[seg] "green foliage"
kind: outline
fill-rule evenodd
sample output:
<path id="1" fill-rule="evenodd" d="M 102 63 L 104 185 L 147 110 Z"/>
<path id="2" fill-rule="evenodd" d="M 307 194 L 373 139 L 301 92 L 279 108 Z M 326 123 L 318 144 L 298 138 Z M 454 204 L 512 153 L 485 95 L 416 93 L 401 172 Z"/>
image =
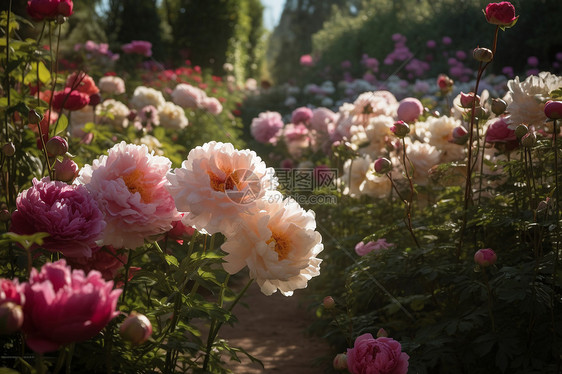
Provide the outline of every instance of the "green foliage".
<path id="1" fill-rule="evenodd" d="M 393 49 L 391 35 L 397 32 L 407 37 L 409 46 L 416 58 L 423 59 L 427 53 L 426 41 L 434 40 L 439 43 L 444 35 L 453 39 L 454 50 L 469 51 L 477 45 L 491 49 L 493 26 L 483 21 L 482 10 L 490 1 L 463 2 L 447 0 L 433 1 L 423 1 L 405 0 L 401 1 L 367 0 L 357 14 L 335 13 L 313 37 L 313 53 L 321 57 L 320 68 L 329 66 L 337 70 L 342 60 L 349 60 L 355 63 L 354 68 L 358 69 L 357 63 L 364 52 L 382 62 Z M 562 47 L 562 32 L 546 22 L 536 22 L 546 14 L 562 14 L 562 5 L 556 0 L 544 0 L 539 7 L 532 2 L 512 1 L 519 16 L 517 26 L 507 32 L 499 32 L 502 47 L 494 58 L 492 70 L 499 73 L 504 66 L 513 66 L 516 72 L 523 71 L 528 56 L 536 56 L 544 67 L 548 67 L 555 55 Z M 432 62 L 431 77 L 447 70 L 446 59 L 438 59 Z M 516 55 L 505 51 L 520 51 Z M 475 44 L 474 34 L 478 36 Z"/>

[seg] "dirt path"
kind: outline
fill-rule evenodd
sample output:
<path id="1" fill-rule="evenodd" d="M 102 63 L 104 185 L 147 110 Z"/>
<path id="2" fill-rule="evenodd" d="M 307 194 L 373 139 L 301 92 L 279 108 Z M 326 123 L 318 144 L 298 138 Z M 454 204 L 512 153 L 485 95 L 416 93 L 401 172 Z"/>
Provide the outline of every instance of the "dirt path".
<path id="1" fill-rule="evenodd" d="M 234 312 L 238 320 L 234 327 L 224 326 L 219 334 L 223 338 L 227 339 L 231 346 L 240 347 L 244 349 L 264 363 L 265 369 L 244 357 L 241 364 L 233 361 L 230 367 L 233 372 L 239 374 L 277 373 L 282 374 L 317 374 L 331 372 L 325 364 L 319 364 L 319 358 L 324 356 L 324 363 L 327 356 L 331 357 L 332 351 L 326 342 L 318 338 L 305 335 L 305 330 L 312 320 L 311 316 L 299 303 L 298 291 L 291 297 L 286 297 L 278 293 L 271 296 L 266 296 L 261 293 L 258 287 L 254 282 L 241 300 L 249 307 L 240 304 L 235 307 Z"/>

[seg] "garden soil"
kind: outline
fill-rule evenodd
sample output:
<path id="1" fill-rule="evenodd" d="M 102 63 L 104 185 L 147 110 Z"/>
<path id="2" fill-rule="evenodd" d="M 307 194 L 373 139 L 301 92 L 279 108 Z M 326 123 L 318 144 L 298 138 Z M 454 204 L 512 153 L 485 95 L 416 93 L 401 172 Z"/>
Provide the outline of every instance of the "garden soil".
<path id="1" fill-rule="evenodd" d="M 327 342 L 314 336 L 306 335 L 306 330 L 314 318 L 299 299 L 299 290 L 295 291 L 294 296 L 286 297 L 277 292 L 271 296 L 266 296 L 261 293 L 257 284 L 253 283 L 233 311 L 238 320 L 234 327 L 227 325 L 222 327 L 219 336 L 229 341 L 231 346 L 242 348 L 263 362 L 264 369 L 258 363 L 253 363 L 244 355 L 240 355 L 241 363 L 230 361 L 228 366 L 235 374 L 255 374 L 268 373 L 291 374 L 316 374 L 332 372 L 325 362 L 331 363 L 331 358 L 334 354 Z"/>

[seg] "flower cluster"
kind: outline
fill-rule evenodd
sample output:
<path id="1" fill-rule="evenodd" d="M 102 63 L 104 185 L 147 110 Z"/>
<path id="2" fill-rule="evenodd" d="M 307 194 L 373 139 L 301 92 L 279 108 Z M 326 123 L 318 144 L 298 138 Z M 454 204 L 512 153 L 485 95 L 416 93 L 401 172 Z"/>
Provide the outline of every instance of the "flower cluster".
<path id="1" fill-rule="evenodd" d="M 315 230 L 314 212 L 305 210 L 297 204 L 283 197 L 276 191 L 277 181 L 273 171 L 251 150 L 236 150 L 231 144 L 211 142 L 192 150 L 181 166 L 168 173 L 168 188 L 175 201 L 178 210 L 186 213 L 182 220 L 187 225 L 207 233 L 222 232 L 227 240 L 221 247 L 226 253 L 224 267 L 232 275 L 248 265 L 251 279 L 256 279 L 263 293 L 269 295 L 278 290 L 288 297 L 296 289 L 305 288 L 308 280 L 319 274 L 320 259 L 315 256 L 322 251 L 321 235 Z"/>

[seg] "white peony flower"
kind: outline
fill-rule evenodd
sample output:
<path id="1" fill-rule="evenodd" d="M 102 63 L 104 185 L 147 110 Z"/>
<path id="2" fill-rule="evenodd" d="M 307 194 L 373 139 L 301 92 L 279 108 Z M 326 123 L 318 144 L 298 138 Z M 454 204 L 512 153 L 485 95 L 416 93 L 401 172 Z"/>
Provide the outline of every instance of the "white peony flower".
<path id="1" fill-rule="evenodd" d="M 119 77 L 115 76 L 104 76 L 99 80 L 98 86 L 101 92 L 112 95 L 116 95 L 125 93 L 125 83 L 123 79 Z"/>
<path id="2" fill-rule="evenodd" d="M 547 118 L 544 112 L 544 103 L 548 100 L 550 92 L 556 89 L 562 88 L 562 78 L 547 72 L 542 72 L 537 76 L 531 75 L 521 83 L 518 76 L 513 80 L 508 81 L 509 94 L 508 94 L 510 102 L 506 110 L 510 113 L 513 128 L 520 124 L 526 124 L 530 126 L 540 126 L 544 124 Z"/>
<path id="3" fill-rule="evenodd" d="M 238 226 L 237 217 L 240 212 L 251 209 L 255 202 L 264 196 L 267 191 L 275 190 L 278 184 L 272 168 L 268 168 L 259 156 L 253 151 L 247 150 L 236 150 L 232 144 L 212 141 L 191 150 L 181 167 L 173 170 L 167 176 L 169 183 L 168 188 L 174 199 L 178 210 L 186 213 L 183 219 L 183 223 L 188 226 L 193 226 L 199 230 L 204 230 L 210 234 L 218 232 L 227 233 Z"/>
<path id="4" fill-rule="evenodd" d="M 136 88 L 130 101 L 130 103 L 135 109 L 139 110 L 146 106 L 151 105 L 158 109 L 166 102 L 161 92 L 152 88 L 143 86 L 140 86 Z"/>
<path id="5" fill-rule="evenodd" d="M 391 181 L 385 176 L 376 175 L 374 169 L 374 162 L 368 154 L 363 157 L 359 157 L 352 160 L 347 160 L 344 165 L 343 170 L 344 173 L 339 181 L 345 185 L 343 193 L 351 196 L 352 197 L 358 197 L 361 195 L 366 195 L 374 197 L 383 197 L 388 196 L 391 190 Z"/>
<path id="6" fill-rule="evenodd" d="M 424 122 L 417 122 L 415 125 L 416 131 L 416 135 L 421 138 L 424 142 L 428 143 L 441 152 L 441 157 L 439 161 L 441 163 L 463 160 L 465 153 L 465 147 L 451 142 L 453 129 L 461 125 L 462 124 L 460 120 L 446 116 L 442 116 L 440 117 L 430 117 Z"/>
<path id="7" fill-rule="evenodd" d="M 410 177 L 413 177 L 414 182 L 425 187 L 429 182 L 429 172 L 432 166 L 440 164 L 441 152 L 433 146 L 427 143 L 422 143 L 417 141 L 410 144 L 406 144 L 406 149 L 407 155 L 414 169 L 409 173 Z"/>
<path id="8" fill-rule="evenodd" d="M 175 129 L 182 129 L 188 126 L 188 120 L 182 107 L 171 102 L 165 102 L 159 110 L 159 117 L 160 125 L 166 128 Z"/>
<path id="9" fill-rule="evenodd" d="M 248 266 L 250 278 L 255 279 L 264 295 L 270 295 L 279 290 L 284 296 L 291 296 L 294 290 L 306 288 L 309 279 L 320 274 L 319 266 L 322 260 L 315 257 L 323 250 L 322 237 L 316 230 L 315 214 L 312 210 L 306 211 L 297 203 L 289 198 L 284 200 L 279 193 L 272 193 L 256 203 L 253 210 L 240 216 L 243 223 L 238 230 L 226 236 L 226 241 L 220 248 L 226 252 L 224 267 L 227 272 L 234 274 Z"/>
<path id="10" fill-rule="evenodd" d="M 112 125 L 116 127 L 120 127 L 125 128 L 128 126 L 128 120 L 127 118 L 130 112 L 130 110 L 126 105 L 119 101 L 112 99 L 106 99 L 100 104 L 96 106 L 96 116 L 100 119 L 101 123 L 107 123 Z"/>

